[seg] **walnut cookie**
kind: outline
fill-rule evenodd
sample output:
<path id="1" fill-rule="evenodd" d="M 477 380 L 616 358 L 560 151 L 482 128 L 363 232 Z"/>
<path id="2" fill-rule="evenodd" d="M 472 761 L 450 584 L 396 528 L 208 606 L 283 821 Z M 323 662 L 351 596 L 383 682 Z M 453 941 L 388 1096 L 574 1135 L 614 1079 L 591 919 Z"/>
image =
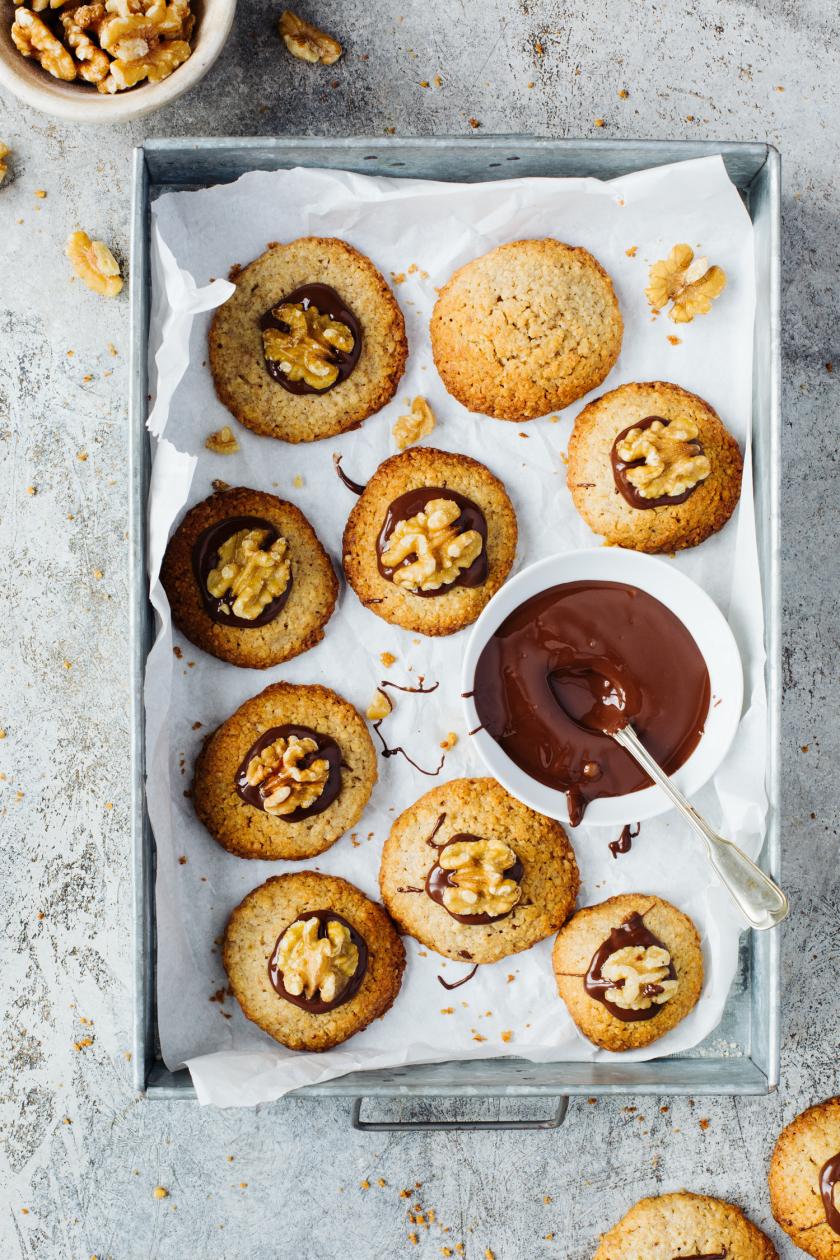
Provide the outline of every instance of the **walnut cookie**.
<path id="1" fill-rule="evenodd" d="M 506 420 L 523 421 L 562 409 L 603 382 L 617 360 L 622 343 L 623 321 L 610 277 L 589 251 L 549 238 L 509 242 L 460 267 L 441 290 L 433 312 L 430 329 L 434 362 L 448 391 L 469 410 Z"/>
<path id="2" fill-rule="evenodd" d="M 740 448 L 711 406 L 698 396 L 666 381 L 625 384 L 588 404 L 577 416 L 569 444 L 567 482 L 576 508 L 593 531 L 604 536 L 607 543 L 649 553 L 668 552 L 697 545 L 726 525 L 740 497 L 743 463 Z M 624 489 L 637 506 L 630 502 L 619 485 L 624 476 Z"/>
<path id="3" fill-rule="evenodd" d="M 218 398 L 242 424 L 258 433 L 292 442 L 312 441 L 346 432 L 386 405 L 393 396 L 404 369 L 408 349 L 403 316 L 390 288 L 372 262 L 346 242 L 333 238 L 305 237 L 286 244 L 271 243 L 264 254 L 242 269 L 234 268 L 230 278 L 236 282 L 236 292 L 215 314 L 209 333 L 210 364 Z M 313 285 L 328 286 L 352 315 L 349 344 L 358 358 L 346 378 L 328 383 L 325 387 L 292 392 L 270 374 L 264 354 L 263 319 L 298 290 Z M 319 371 L 324 368 L 323 355 L 319 363 L 317 335 L 308 343 Z"/>
<path id="4" fill-rule="evenodd" d="M 432 789 L 396 818 L 383 848 L 379 884 L 386 908 L 402 930 L 441 955 L 469 963 L 489 963 L 529 948 L 555 931 L 571 914 L 579 888 L 579 875 L 574 853 L 561 824 L 538 814 L 514 799 L 492 778 L 457 779 Z"/>
<path id="5" fill-rule="evenodd" d="M 793 1120 L 779 1135 L 770 1164 L 769 1177 L 771 1207 L 776 1221 L 800 1249 L 817 1260 L 840 1260 L 840 1097 L 834 1097 L 807 1109 Z"/>
<path id="6" fill-rule="evenodd" d="M 673 905 L 653 895 L 623 894 L 578 911 L 559 932 L 554 946 L 552 960 L 559 994 L 580 1032 L 591 1042 L 609 1051 L 622 1051 L 647 1046 L 675 1027 L 697 1004 L 703 985 L 703 962 L 699 936 L 692 921 Z"/>
<path id="7" fill-rule="evenodd" d="M 321 685 L 296 685 L 279 682 L 248 700 L 207 738 L 197 760 L 192 795 L 197 816 L 217 842 L 228 851 L 244 858 L 299 860 L 322 853 L 359 820 L 377 777 L 376 754 L 365 722 L 350 703 Z"/>
<path id="8" fill-rule="evenodd" d="M 350 515 L 343 535 L 343 559 L 346 578 L 363 604 L 383 619 L 412 631 L 434 636 L 451 634 L 474 621 L 508 575 L 516 553 L 517 529 L 515 512 L 503 484 L 484 465 L 464 455 L 444 452 L 430 447 L 416 447 L 389 458 L 373 474 Z M 441 492 L 423 496 L 424 489 Z"/>
<path id="9" fill-rule="evenodd" d="M 278 1041 L 293 1050 L 324 1051 L 348 1039 L 389 1010 L 399 991 L 405 966 L 405 950 L 396 930 L 381 907 L 344 879 L 308 871 L 273 877 L 247 895 L 231 914 L 224 936 L 223 961 L 231 988 L 245 1016 Z M 325 925 L 319 934 L 301 928 L 315 916 Z"/>
<path id="10" fill-rule="evenodd" d="M 733 1204 L 707 1196 L 681 1191 L 642 1199 L 634 1205 L 616 1225 L 602 1236 L 593 1260 L 724 1260 L 778 1260 L 778 1253 L 770 1240 Z"/>
<path id="11" fill-rule="evenodd" d="M 198 504 L 187 513 L 168 544 L 161 571 L 161 581 L 168 596 L 175 625 L 192 643 L 215 656 L 237 666 L 263 669 L 285 661 L 319 643 L 335 605 L 339 587 L 330 559 L 305 516 L 294 504 L 267 493 L 242 487 L 223 490 Z"/>

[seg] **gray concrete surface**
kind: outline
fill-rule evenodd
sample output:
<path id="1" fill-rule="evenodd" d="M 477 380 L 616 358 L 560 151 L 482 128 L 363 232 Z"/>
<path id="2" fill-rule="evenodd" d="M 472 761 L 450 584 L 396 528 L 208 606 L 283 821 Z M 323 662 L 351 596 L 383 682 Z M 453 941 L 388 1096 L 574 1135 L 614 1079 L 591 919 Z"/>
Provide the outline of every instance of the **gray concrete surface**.
<path id="1" fill-rule="evenodd" d="M 834 0 L 568 0 L 450 0 L 305 3 L 348 47 L 344 60 L 324 72 L 289 62 L 274 32 L 275 5 L 241 0 L 233 37 L 217 67 L 193 94 L 139 126 L 92 130 L 60 125 L 0 98 L 0 138 L 14 148 L 13 178 L 0 192 L 0 483 L 2 487 L 0 743 L 3 890 L 0 1121 L 5 1162 L 0 1191 L 0 1258 L 32 1258 L 366 1260 L 407 1254 L 426 1260 L 463 1241 L 468 1258 L 586 1260 L 600 1231 L 643 1193 L 685 1186 L 735 1199 L 767 1227 L 785 1258 L 795 1253 L 769 1219 L 765 1173 L 774 1134 L 803 1106 L 838 1090 L 837 932 L 840 901 L 836 816 L 838 745 L 838 444 L 840 213 L 838 110 L 840 19 Z M 489 133 L 768 139 L 784 156 L 784 509 L 785 695 L 783 728 L 785 881 L 796 905 L 784 949 L 783 1084 L 776 1097 L 739 1100 L 575 1102 L 563 1130 L 546 1135 L 360 1136 L 349 1129 L 349 1103 L 287 1101 L 256 1112 L 219 1112 L 137 1099 L 130 1086 L 130 881 L 127 812 L 126 464 L 127 299 L 107 304 L 69 281 L 62 243 L 80 225 L 126 252 L 130 147 L 147 135 L 269 133 L 470 134 L 470 117 Z M 419 1228 L 415 1247 L 399 1190 L 417 1183 L 417 1200 L 451 1231 Z"/>

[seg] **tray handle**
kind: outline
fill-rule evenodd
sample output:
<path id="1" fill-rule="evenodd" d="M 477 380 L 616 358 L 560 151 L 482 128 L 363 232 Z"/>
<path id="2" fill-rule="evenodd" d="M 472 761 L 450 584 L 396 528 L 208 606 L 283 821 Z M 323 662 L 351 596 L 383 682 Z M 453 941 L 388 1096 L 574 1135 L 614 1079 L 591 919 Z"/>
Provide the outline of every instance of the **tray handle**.
<path id="1" fill-rule="evenodd" d="M 542 1131 L 556 1129 L 563 1124 L 568 1110 L 569 1096 L 561 1095 L 556 1098 L 556 1108 L 552 1115 L 543 1119 L 479 1120 L 452 1120 L 430 1121 L 422 1120 L 388 1121 L 365 1120 L 360 1116 L 364 1097 L 357 1097 L 353 1100 L 351 1116 L 352 1128 L 361 1131 L 394 1132 L 475 1131 L 489 1130 Z"/>

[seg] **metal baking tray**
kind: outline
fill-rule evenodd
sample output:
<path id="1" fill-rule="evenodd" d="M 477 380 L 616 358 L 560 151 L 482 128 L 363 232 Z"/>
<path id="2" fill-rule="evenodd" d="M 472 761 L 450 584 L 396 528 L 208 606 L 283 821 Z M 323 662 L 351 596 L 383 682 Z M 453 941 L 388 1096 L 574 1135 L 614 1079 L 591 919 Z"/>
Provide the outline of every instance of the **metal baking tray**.
<path id="1" fill-rule="evenodd" d="M 146 429 L 148 341 L 150 302 L 150 204 L 159 193 L 233 181 L 245 172 L 303 166 L 349 170 L 365 174 L 473 182 L 525 176 L 589 176 L 602 178 L 719 153 L 755 224 L 757 302 L 753 396 L 753 462 L 758 536 L 766 626 L 769 757 L 767 779 L 769 810 L 762 865 L 779 877 L 779 720 L 780 674 L 779 531 L 780 352 L 779 348 L 780 154 L 766 143 L 585 140 L 501 136 L 476 138 L 220 138 L 151 140 L 134 152 L 131 234 L 130 561 L 130 608 L 132 643 L 132 819 L 135 891 L 134 1070 L 136 1087 L 151 1098 L 194 1098 L 188 1071 L 169 1072 L 157 1049 L 155 998 L 155 848 L 145 805 L 143 678 L 146 658 L 153 636 L 153 617 L 147 591 L 145 518 L 152 449 Z M 562 1121 L 569 1095 L 648 1094 L 760 1094 L 775 1088 L 778 1080 L 780 931 L 743 933 L 738 968 L 721 1025 L 692 1052 L 647 1062 L 532 1063 L 516 1058 L 442 1063 L 354 1073 L 297 1091 L 300 1096 L 354 1096 L 353 1122 L 360 1127 L 398 1127 L 360 1120 L 361 1097 L 540 1098 L 555 1100 L 550 1119 L 513 1122 L 526 1127 L 553 1127 Z M 510 1128 L 510 1121 L 494 1120 L 483 1124 Z"/>

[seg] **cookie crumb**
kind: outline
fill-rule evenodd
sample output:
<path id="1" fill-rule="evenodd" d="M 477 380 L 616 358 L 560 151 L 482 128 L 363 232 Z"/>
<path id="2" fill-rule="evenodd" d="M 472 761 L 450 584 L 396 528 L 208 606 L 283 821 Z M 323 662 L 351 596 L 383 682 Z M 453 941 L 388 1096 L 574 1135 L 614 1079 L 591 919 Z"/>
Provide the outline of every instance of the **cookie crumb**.
<path id="1" fill-rule="evenodd" d="M 619 98 L 625 100 L 629 98 L 630 94 L 626 88 L 622 88 L 617 94 Z"/>
<path id="2" fill-rule="evenodd" d="M 594 121 L 594 126 L 597 128 L 604 128 L 606 125 L 604 118 L 596 118 Z"/>
<path id="3" fill-rule="evenodd" d="M 153 1189 L 153 1197 L 158 1200 L 161 1200 L 169 1197 L 169 1191 L 160 1184 Z"/>
<path id="4" fill-rule="evenodd" d="M 682 344 L 682 339 L 675 335 L 672 334 L 667 336 L 667 340 L 672 346 L 676 346 Z"/>
<path id="5" fill-rule="evenodd" d="M 293 479 L 293 487 L 299 489 L 303 487 L 305 483 L 303 476 L 300 474 L 296 474 Z"/>
<path id="6" fill-rule="evenodd" d="M 451 750 L 458 742 L 458 737 L 456 733 L 450 731 L 440 743 L 440 748 L 446 751 Z"/>
<path id="7" fill-rule="evenodd" d="M 472 116 L 469 120 L 469 126 L 473 129 L 480 129 L 481 125 L 480 121 L 473 117 Z"/>
<path id="8" fill-rule="evenodd" d="M 638 245 L 634 245 L 627 248 L 625 251 L 626 256 L 632 258 L 636 256 L 638 249 Z"/>
<path id="9" fill-rule="evenodd" d="M 388 668 L 396 662 L 397 658 L 394 654 L 388 651 L 380 653 L 379 659 L 381 664 L 386 668 Z"/>
<path id="10" fill-rule="evenodd" d="M 370 1184 L 369 1180 L 365 1179 L 360 1182 L 360 1189 L 364 1190 L 368 1190 L 370 1188 Z"/>
<path id="11" fill-rule="evenodd" d="M 501 1039 L 503 1043 L 508 1043 L 512 1040 L 513 1036 L 512 1030 L 505 1030 L 501 1032 Z"/>

